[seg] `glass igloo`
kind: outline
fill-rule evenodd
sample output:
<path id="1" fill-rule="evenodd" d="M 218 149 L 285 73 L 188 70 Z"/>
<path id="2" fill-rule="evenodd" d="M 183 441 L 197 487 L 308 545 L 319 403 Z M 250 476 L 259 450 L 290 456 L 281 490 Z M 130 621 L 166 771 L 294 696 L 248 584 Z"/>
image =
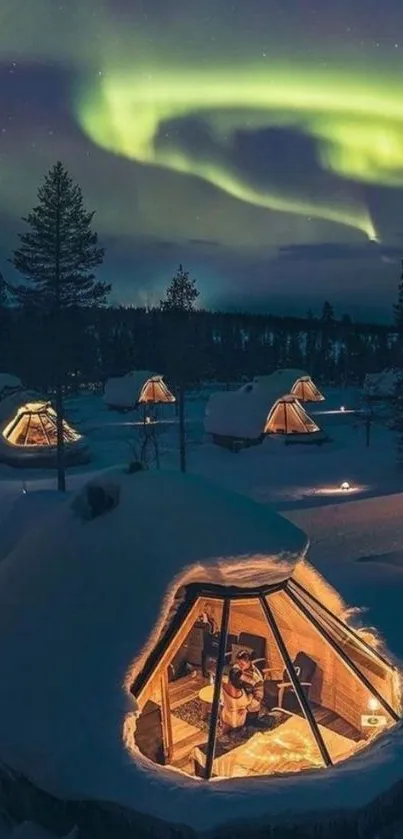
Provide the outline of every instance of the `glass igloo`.
<path id="1" fill-rule="evenodd" d="M 394 667 L 362 636 L 333 614 L 326 604 L 317 600 L 301 582 L 291 578 L 278 584 L 249 590 L 209 585 L 190 585 L 180 607 L 131 688 L 140 708 L 134 740 L 140 751 L 156 763 L 177 768 L 190 775 L 206 779 L 294 773 L 309 769 L 330 766 L 351 756 L 399 718 L 397 677 Z"/>

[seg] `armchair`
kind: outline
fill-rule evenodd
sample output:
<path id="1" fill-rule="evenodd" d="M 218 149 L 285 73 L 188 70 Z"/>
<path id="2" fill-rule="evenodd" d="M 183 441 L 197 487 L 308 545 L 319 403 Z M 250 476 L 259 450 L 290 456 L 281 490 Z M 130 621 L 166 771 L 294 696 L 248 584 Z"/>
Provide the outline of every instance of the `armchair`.
<path id="1" fill-rule="evenodd" d="M 270 672 L 266 656 L 266 639 L 263 637 L 242 632 L 237 638 L 231 637 L 231 642 L 225 656 L 226 668 L 229 669 L 235 662 L 237 653 L 243 650 L 247 651 L 251 656 L 253 664 L 258 668 L 265 680 Z"/>
<path id="2" fill-rule="evenodd" d="M 293 663 L 300 684 L 306 696 L 309 700 L 309 694 L 317 667 L 316 662 L 303 652 L 299 651 Z M 282 681 L 270 683 L 272 687 L 277 694 L 277 703 L 276 707 L 283 709 L 285 705 L 292 706 L 285 709 L 292 710 L 296 703 L 298 704 L 293 685 L 286 670 L 284 670 Z M 273 690 L 269 689 L 269 693 L 273 694 Z"/>

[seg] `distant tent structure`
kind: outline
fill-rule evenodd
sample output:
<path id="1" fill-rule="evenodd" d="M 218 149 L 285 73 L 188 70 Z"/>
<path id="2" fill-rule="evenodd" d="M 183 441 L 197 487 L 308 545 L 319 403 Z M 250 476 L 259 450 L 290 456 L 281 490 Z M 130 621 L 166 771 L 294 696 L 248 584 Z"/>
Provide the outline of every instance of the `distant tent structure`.
<path id="1" fill-rule="evenodd" d="M 175 398 L 166 385 L 161 376 L 154 376 L 147 380 L 142 389 L 139 399 L 139 403 L 151 403 L 155 404 L 166 403 L 175 403 Z"/>
<path id="2" fill-rule="evenodd" d="M 297 380 L 292 387 L 291 393 L 303 402 L 317 402 L 324 401 L 325 398 L 308 375 Z"/>
<path id="3" fill-rule="evenodd" d="M 269 413 L 264 431 L 265 434 L 283 435 L 290 436 L 306 437 L 307 442 L 311 440 L 312 435 L 323 434 L 321 429 L 308 414 L 295 396 L 290 394 L 282 397 L 276 401 Z"/>
<path id="4" fill-rule="evenodd" d="M 325 397 L 319 390 L 309 375 L 305 372 L 300 370 L 288 368 L 284 368 L 276 371 L 270 375 L 266 376 L 255 376 L 254 383 L 263 389 L 267 388 L 272 392 L 277 390 L 279 396 L 290 393 L 298 398 L 301 402 L 317 402 L 324 401 Z"/>
<path id="5" fill-rule="evenodd" d="M 57 414 L 50 402 L 42 399 L 37 394 L 20 390 L 11 394 L 0 401 L 0 461 L 16 466 L 56 466 L 57 434 Z M 68 422 L 64 420 L 65 463 L 69 465 L 88 462 L 90 458 L 88 449 L 85 439 Z"/>
<path id="6" fill-rule="evenodd" d="M 133 371 L 124 376 L 112 378 L 108 379 L 105 386 L 104 401 L 107 406 L 112 409 L 124 411 L 132 410 L 141 405 L 152 405 L 173 403 L 176 401 L 174 396 L 170 391 L 164 381 L 162 376 L 148 371 Z"/>

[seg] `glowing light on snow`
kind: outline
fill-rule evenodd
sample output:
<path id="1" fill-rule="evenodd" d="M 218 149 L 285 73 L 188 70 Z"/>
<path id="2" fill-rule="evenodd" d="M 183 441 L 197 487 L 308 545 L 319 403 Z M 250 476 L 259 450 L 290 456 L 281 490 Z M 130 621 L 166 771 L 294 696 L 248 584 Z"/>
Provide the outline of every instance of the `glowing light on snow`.
<path id="1" fill-rule="evenodd" d="M 369 487 L 365 485 L 353 485 L 346 480 L 337 486 L 328 486 L 315 488 L 314 494 L 320 496 L 343 496 L 363 493 L 368 491 Z"/>

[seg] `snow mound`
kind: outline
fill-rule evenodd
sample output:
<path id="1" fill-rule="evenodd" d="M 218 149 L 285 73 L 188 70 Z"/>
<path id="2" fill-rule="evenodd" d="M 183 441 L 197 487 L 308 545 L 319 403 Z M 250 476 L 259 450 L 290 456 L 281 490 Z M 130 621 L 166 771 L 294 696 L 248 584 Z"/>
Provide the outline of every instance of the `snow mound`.
<path id="1" fill-rule="evenodd" d="M 14 549 L 20 540 L 31 537 L 31 532 L 43 527 L 47 520 L 52 514 L 55 507 L 65 501 L 65 496 L 60 492 L 53 490 L 39 490 L 31 492 L 22 492 L 15 501 L 8 514 L 2 521 L 0 539 L 0 562 Z"/>
<path id="2" fill-rule="evenodd" d="M 17 377 L 11 374 L 7 373 L 0 373 L 0 399 L 4 398 L 7 395 L 17 390 L 22 389 L 22 384 L 21 380 Z"/>
<path id="3" fill-rule="evenodd" d="M 106 381 L 104 393 L 104 401 L 107 406 L 115 408 L 134 409 L 137 404 L 142 390 L 146 382 L 156 376 L 154 372 L 144 371 L 132 371 L 124 376 L 111 378 Z"/>
<path id="4" fill-rule="evenodd" d="M 247 585 L 280 581 L 288 577 L 307 548 L 306 536 L 299 529 L 267 507 L 193 477 L 176 473 L 142 472 L 132 474 L 110 470 L 53 511 L 52 522 L 30 534 L 0 565 L 0 594 L 3 605 L 0 616 L 0 659 L 2 663 L 0 734 L 0 758 L 51 793 L 65 797 L 85 795 L 121 801 L 124 788 L 130 801 L 143 799 L 144 766 L 135 763 L 122 744 L 125 716 L 136 708 L 129 687 L 148 654 L 173 605 L 178 588 L 193 581 Z M 27 684 L 29 688 L 29 714 L 27 710 Z"/>

